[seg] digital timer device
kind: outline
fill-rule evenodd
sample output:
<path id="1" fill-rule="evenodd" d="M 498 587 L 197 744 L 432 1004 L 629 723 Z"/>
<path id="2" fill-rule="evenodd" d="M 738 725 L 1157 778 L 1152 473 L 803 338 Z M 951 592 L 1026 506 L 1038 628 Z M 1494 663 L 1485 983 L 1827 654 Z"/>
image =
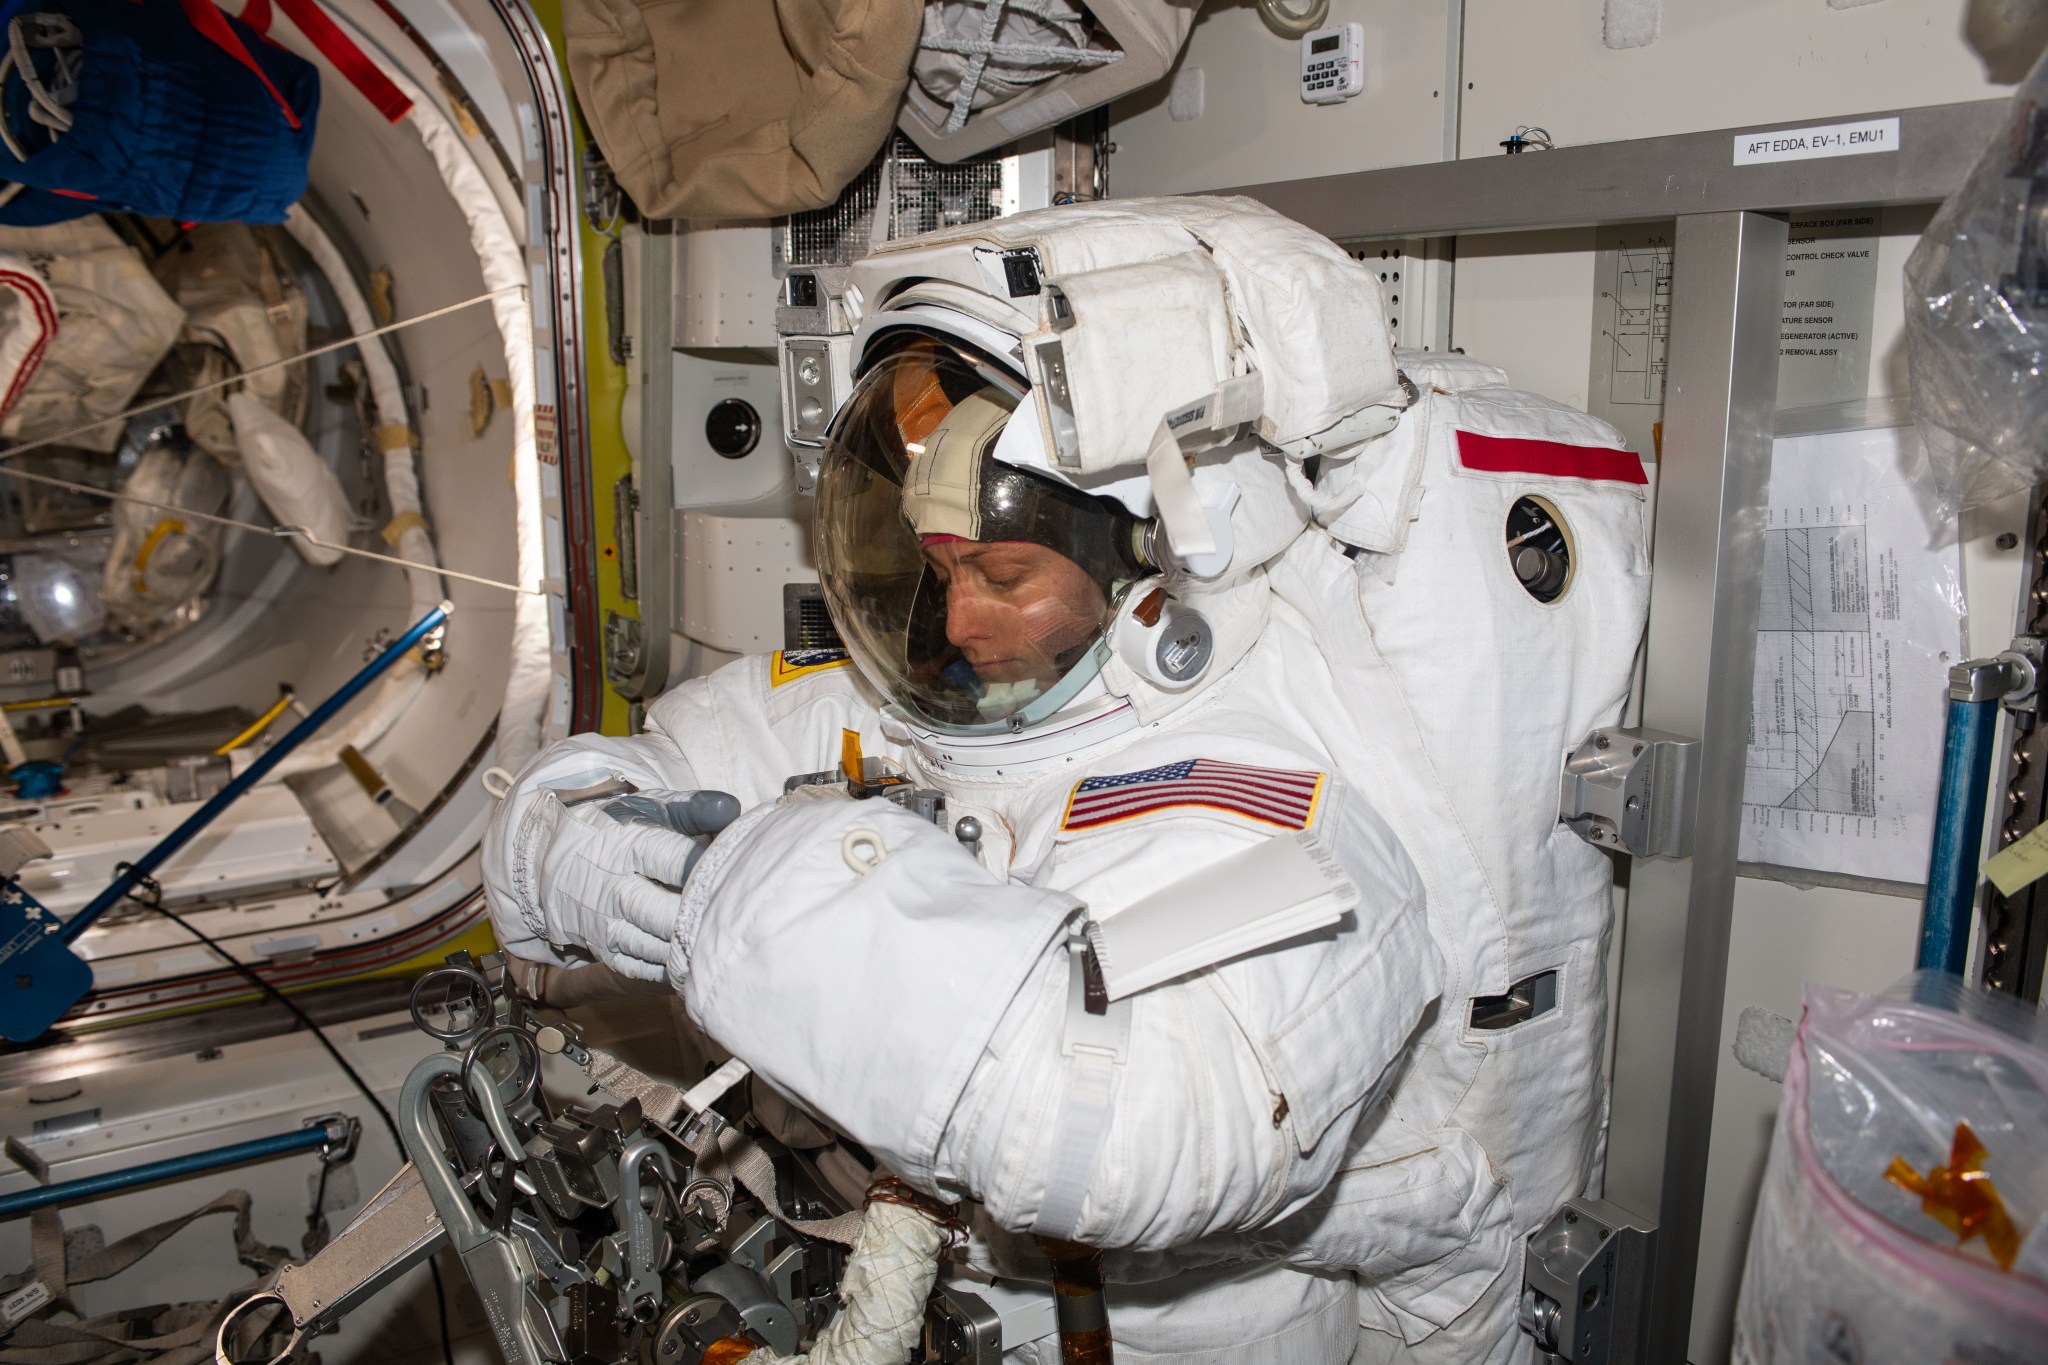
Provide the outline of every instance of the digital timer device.
<path id="1" fill-rule="evenodd" d="M 1357 22 L 1315 31 L 1302 36 L 1300 50 L 1300 95 L 1304 102 L 1314 104 L 1337 103 L 1363 93 L 1363 26 Z"/>

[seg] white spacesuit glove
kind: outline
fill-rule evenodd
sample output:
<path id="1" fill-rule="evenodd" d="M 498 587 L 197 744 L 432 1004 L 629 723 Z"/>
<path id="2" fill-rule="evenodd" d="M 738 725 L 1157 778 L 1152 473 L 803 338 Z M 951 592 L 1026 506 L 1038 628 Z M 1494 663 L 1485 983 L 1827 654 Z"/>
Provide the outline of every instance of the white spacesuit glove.
<path id="1" fill-rule="evenodd" d="M 509 838 L 510 897 L 527 933 L 563 955 L 593 957 L 623 976 L 661 981 L 680 904 L 680 891 L 704 846 L 738 814 L 737 800 L 722 792 L 643 791 L 566 804 L 555 790 L 545 790 L 526 806 Z"/>

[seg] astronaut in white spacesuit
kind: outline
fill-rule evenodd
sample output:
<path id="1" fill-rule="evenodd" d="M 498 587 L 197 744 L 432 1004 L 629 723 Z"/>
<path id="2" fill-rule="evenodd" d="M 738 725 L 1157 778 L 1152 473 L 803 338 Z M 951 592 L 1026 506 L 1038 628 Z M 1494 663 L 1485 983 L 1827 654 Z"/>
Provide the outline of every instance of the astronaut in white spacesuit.
<path id="1" fill-rule="evenodd" d="M 524 770 L 487 836 L 486 875 L 500 938 L 515 952 L 669 980 L 702 1028 L 770 1083 L 922 1188 L 975 1200 L 993 1264 L 1030 1275 L 1029 1232 L 1106 1247 L 1112 1332 L 1127 1360 L 1340 1362 L 1439 1336 L 1484 1360 L 1512 1354 L 1512 1223 L 1500 1171 L 1436 1096 L 1457 1063 L 1406 1056 L 1412 1039 L 1458 1054 L 1473 977 L 1443 991 L 1416 868 L 1391 830 L 1407 792 L 1353 780 L 1382 774 L 1307 618 L 1271 592 L 1269 563 L 1317 610 L 1326 537 L 1299 547 L 1309 508 L 1362 501 L 1307 484 L 1304 458 L 1346 459 L 1395 432 L 1416 391 L 1395 375 L 1375 282 L 1325 240 L 1248 204 L 1185 200 L 1078 206 L 896 243 L 856 269 L 858 386 L 835 422 L 818 489 L 820 578 L 856 668 L 780 656 L 742 661 L 657 700 L 642 737 L 566 740 Z M 882 800 L 781 799 L 787 777 L 834 768 L 847 730 L 979 827 L 975 844 Z M 747 812 L 699 858 L 697 841 L 611 820 L 576 794 L 620 779 L 652 792 L 731 791 Z M 1298 921 L 1301 865 L 1269 878 L 1272 900 L 1208 892 L 1242 858 L 1288 853 L 1335 854 L 1342 910 Z M 1481 874 L 1437 854 L 1434 878 L 1449 893 L 1486 895 Z"/>

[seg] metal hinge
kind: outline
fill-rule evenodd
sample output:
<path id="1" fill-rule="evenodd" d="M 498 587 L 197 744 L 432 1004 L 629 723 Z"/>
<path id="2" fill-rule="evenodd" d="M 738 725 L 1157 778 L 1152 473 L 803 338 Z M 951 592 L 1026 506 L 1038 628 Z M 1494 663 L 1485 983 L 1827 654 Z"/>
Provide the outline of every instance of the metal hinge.
<path id="1" fill-rule="evenodd" d="M 1595 731 L 1566 757 L 1561 775 L 1559 819 L 1588 841 L 1641 857 L 1689 857 L 1693 846 L 1694 802 L 1700 741 L 1660 731 L 1637 728 L 1605 727 Z"/>

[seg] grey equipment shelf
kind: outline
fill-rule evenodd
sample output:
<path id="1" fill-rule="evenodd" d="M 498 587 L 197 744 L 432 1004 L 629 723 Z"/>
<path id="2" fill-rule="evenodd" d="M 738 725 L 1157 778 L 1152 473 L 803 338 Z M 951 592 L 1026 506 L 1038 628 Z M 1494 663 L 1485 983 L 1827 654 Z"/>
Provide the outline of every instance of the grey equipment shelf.
<path id="1" fill-rule="evenodd" d="M 1341 242 L 1660 220 L 1686 215 L 1752 210 L 1770 212 L 1937 202 L 1950 194 L 1998 128 L 2006 101 L 1990 100 L 1795 121 L 1339 174 L 1215 191 L 1249 196 Z M 1901 120 L 1898 152 L 1745 165 L 1733 165 L 1734 138 L 1739 135 L 1891 117 Z"/>

